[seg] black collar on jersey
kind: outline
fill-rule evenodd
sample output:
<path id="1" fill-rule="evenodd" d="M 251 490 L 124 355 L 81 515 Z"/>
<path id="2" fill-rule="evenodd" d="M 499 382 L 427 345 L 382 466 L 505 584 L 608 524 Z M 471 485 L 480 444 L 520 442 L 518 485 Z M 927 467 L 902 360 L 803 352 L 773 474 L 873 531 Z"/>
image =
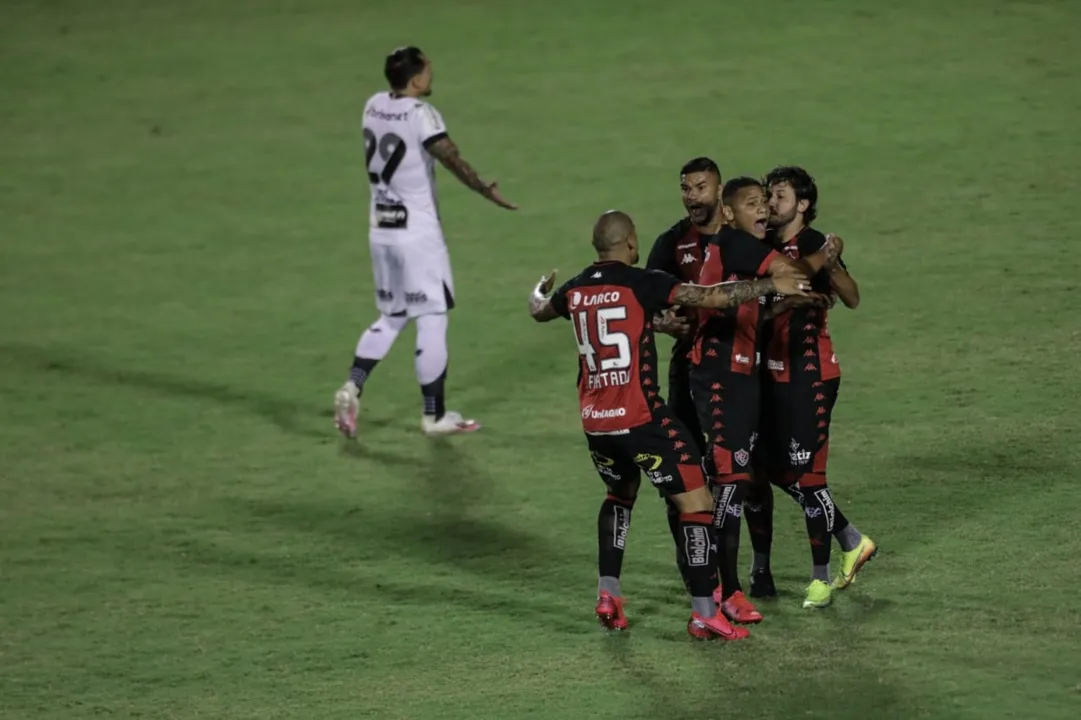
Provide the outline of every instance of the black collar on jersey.
<path id="1" fill-rule="evenodd" d="M 711 238 L 715 238 L 719 241 L 740 236 L 744 236 L 758 242 L 762 242 L 758 238 L 740 229 L 725 224 L 717 234 L 707 237 Z"/>

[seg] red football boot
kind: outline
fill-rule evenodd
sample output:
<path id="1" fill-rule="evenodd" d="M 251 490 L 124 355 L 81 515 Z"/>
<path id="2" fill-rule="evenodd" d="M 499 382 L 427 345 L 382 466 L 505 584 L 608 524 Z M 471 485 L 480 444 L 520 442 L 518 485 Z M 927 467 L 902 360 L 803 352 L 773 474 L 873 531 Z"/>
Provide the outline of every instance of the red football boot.
<path id="1" fill-rule="evenodd" d="M 693 611 L 687 627 L 688 634 L 697 639 L 708 640 L 714 639 L 733 640 L 739 640 L 747 637 L 751 634 L 746 628 L 734 626 L 721 614 L 711 618 L 704 618 Z"/>
<path id="2" fill-rule="evenodd" d="M 741 591 L 737 591 L 721 604 L 721 609 L 724 615 L 729 619 L 734 622 L 742 624 L 752 624 L 760 622 L 764 617 Z"/>
<path id="3" fill-rule="evenodd" d="M 623 610 L 623 597 L 612 597 L 608 592 L 600 592 L 594 612 L 604 628 L 614 630 L 623 630 L 627 628 L 628 622 Z"/>

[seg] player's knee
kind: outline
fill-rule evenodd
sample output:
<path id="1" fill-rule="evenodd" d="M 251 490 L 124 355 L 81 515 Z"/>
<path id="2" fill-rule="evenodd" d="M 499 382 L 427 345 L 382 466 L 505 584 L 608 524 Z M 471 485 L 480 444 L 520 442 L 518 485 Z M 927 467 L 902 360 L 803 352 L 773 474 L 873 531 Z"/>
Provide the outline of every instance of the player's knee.
<path id="1" fill-rule="evenodd" d="M 446 336 L 449 320 L 447 313 L 419 315 L 415 319 L 417 331 L 417 350 L 426 350 L 430 347 L 442 347 L 446 345 Z"/>
<path id="2" fill-rule="evenodd" d="M 405 314 L 397 315 L 391 315 L 381 314 L 379 318 L 372 324 L 371 329 L 372 331 L 396 335 L 402 331 L 408 322 L 409 318 Z"/>
<path id="3" fill-rule="evenodd" d="M 797 482 L 798 487 L 802 490 L 823 488 L 827 486 L 827 480 L 826 475 L 821 473 L 806 472 L 799 474 Z"/>
<path id="4" fill-rule="evenodd" d="M 714 501 L 711 491 L 705 487 L 700 487 L 690 491 L 670 496 L 672 503 L 678 510 L 680 514 L 701 513 L 713 513 Z"/>
<path id="5" fill-rule="evenodd" d="M 770 485 L 763 476 L 755 476 L 752 481 L 747 493 L 746 504 L 758 505 L 759 506 L 766 502 L 766 497 L 772 493 Z"/>
<path id="6" fill-rule="evenodd" d="M 784 489 L 797 486 L 800 473 L 790 471 L 779 472 L 775 473 L 770 479 L 771 483 L 775 486 Z"/>
<path id="7" fill-rule="evenodd" d="M 606 485 L 608 492 L 608 497 L 614 500 L 627 504 L 633 505 L 637 497 L 640 484 L 640 481 L 614 483 Z"/>

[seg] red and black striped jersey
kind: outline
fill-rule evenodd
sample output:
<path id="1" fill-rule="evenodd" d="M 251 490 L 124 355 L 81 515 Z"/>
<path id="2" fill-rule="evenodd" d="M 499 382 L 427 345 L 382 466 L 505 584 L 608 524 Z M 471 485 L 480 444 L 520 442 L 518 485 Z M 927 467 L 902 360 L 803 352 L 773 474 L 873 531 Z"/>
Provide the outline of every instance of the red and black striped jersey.
<path id="1" fill-rule="evenodd" d="M 815 374 L 822 380 L 829 380 L 840 376 L 841 372 L 834 349 L 827 322 L 828 309 L 804 306 L 790 309 L 779 314 L 770 322 L 767 330 L 764 351 L 767 369 L 775 382 L 788 382 L 793 372 Z M 789 257 L 796 259 L 808 257 L 821 249 L 826 242 L 826 237 L 815 229 L 807 227 L 787 243 L 774 242 L 774 246 Z M 832 292 L 828 270 L 822 269 L 812 277 L 812 291 L 826 295 Z"/>
<path id="2" fill-rule="evenodd" d="M 732 372 L 749 375 L 754 373 L 757 365 L 757 337 L 760 324 L 762 302 L 752 301 L 736 307 L 719 310 L 699 310 L 698 326 L 692 356 L 694 364 L 726 362 Z M 704 285 L 740 280 L 747 280 L 767 276 L 771 263 L 780 255 L 765 242 L 736 228 L 724 227 L 720 233 L 708 239 L 698 283 Z"/>
<path id="3" fill-rule="evenodd" d="M 664 402 L 659 395 L 656 352 L 652 324 L 653 315 L 670 306 L 680 281 L 669 274 L 637 268 L 618 262 L 599 262 L 591 265 L 557 289 L 551 299 L 551 304 L 558 314 L 570 320 L 573 326 L 579 355 L 578 389 L 583 429 L 588 433 L 620 433 L 652 421 L 653 411 Z"/>

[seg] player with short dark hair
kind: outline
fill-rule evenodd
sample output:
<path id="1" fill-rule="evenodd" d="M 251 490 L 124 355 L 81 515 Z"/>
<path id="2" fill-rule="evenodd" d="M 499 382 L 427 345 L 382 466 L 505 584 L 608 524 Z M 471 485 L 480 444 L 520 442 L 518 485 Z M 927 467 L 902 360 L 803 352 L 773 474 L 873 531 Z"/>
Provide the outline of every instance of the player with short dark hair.
<path id="1" fill-rule="evenodd" d="M 646 268 L 665 272 L 686 282 L 696 282 L 700 273 L 706 240 L 720 231 L 724 223 L 720 202 L 722 179 L 718 165 L 708 157 L 698 157 L 687 162 L 680 170 L 680 191 L 686 215 L 657 238 L 647 259 Z M 668 405 L 694 434 L 700 449 L 705 449 L 687 380 L 693 336 L 691 324 L 695 316 L 691 311 L 667 313 L 656 318 L 655 329 L 675 337 L 669 369 Z"/>
<path id="2" fill-rule="evenodd" d="M 763 351 L 767 368 L 763 378 L 763 433 L 765 472 L 800 503 L 804 511 L 812 555 L 812 575 L 802 607 L 818 608 L 830 605 L 832 589 L 845 589 L 877 551 L 876 543 L 852 526 L 834 500 L 826 479 L 830 422 L 838 393 L 841 374 L 827 322 L 829 302 L 820 301 L 836 293 L 850 309 L 859 304 L 859 289 L 842 261 L 843 242 L 834 257 L 812 277 L 813 296 L 777 299 L 765 314 L 770 323 Z M 827 243 L 827 237 L 810 226 L 817 213 L 818 189 L 811 174 L 796 166 L 777 167 L 768 174 L 771 244 L 793 260 L 815 254 Z M 773 585 L 767 548 L 757 548 L 752 569 L 752 591 L 762 588 L 764 595 Z M 832 585 L 829 568 L 831 537 L 836 537 L 842 549 L 842 566 Z"/>
<path id="3" fill-rule="evenodd" d="M 758 372 L 757 335 L 761 320 L 761 302 L 752 302 L 719 311 L 699 311 L 690 375 L 691 390 L 702 429 L 708 437 L 707 468 L 714 482 L 715 526 L 718 530 L 721 591 L 717 599 L 725 615 L 738 623 L 755 623 L 763 617 L 742 591 L 737 568 L 743 505 L 751 479 L 751 459 L 757 437 L 760 392 Z M 830 254 L 836 252 L 832 239 L 817 255 L 796 261 L 773 251 L 764 242 L 769 214 L 768 199 L 764 186 L 755 178 L 739 177 L 726 181 L 720 197 L 726 225 L 718 234 L 709 238 L 698 283 L 708 285 L 719 282 L 783 276 L 793 272 L 814 273 L 826 263 Z"/>
<path id="4" fill-rule="evenodd" d="M 424 53 L 416 46 L 404 46 L 396 49 L 386 56 L 384 66 L 384 74 L 389 86 L 392 90 L 401 94 L 406 90 L 411 80 L 424 72 L 428 63 Z M 425 94 L 431 94 L 429 89 Z"/>
<path id="5" fill-rule="evenodd" d="M 646 268 L 665 272 L 686 282 L 696 282 L 700 273 L 706 240 L 718 232 L 725 222 L 720 205 L 721 173 L 716 163 L 708 157 L 697 157 L 684 164 L 679 175 L 681 197 L 686 215 L 657 238 L 647 259 Z M 705 448 L 705 441 L 690 392 L 689 382 L 690 354 L 694 336 L 692 324 L 697 311 L 677 307 L 654 317 L 654 330 L 675 337 L 669 365 L 667 396 L 667 405 L 687 428 L 701 453 Z M 668 501 L 668 525 L 674 538 L 678 533 L 679 510 Z"/>
<path id="6" fill-rule="evenodd" d="M 712 596 L 717 586 L 715 532 L 713 528 L 713 497 L 707 488 L 697 445 L 659 395 L 652 317 L 672 305 L 714 309 L 730 307 L 773 293 L 803 294 L 806 276 L 796 273 L 780 279 L 756 279 L 707 287 L 683 283 L 669 274 L 634 267 L 638 261 L 638 240 L 633 222 L 624 212 L 610 211 L 601 216 L 594 226 L 592 243 L 599 259 L 551 293 L 555 272 L 541 279 L 530 297 L 530 315 L 540 323 L 562 317 L 571 320 L 579 353 L 578 388 L 583 428 L 596 469 L 609 490 L 598 517 L 599 565 L 597 616 L 605 627 L 622 630 L 627 624 L 619 581 L 625 544 L 642 471 L 680 510 L 678 533 L 684 579 L 692 597 L 692 613 L 687 630 L 694 637 L 736 639 L 747 636 L 746 629 L 733 627 L 718 610 Z"/>
<path id="7" fill-rule="evenodd" d="M 386 355 L 409 320 L 415 321 L 417 333 L 415 367 L 423 402 L 421 425 L 424 434 L 437 436 L 476 431 L 481 425 L 445 408 L 445 384 L 448 362 L 447 333 L 449 312 L 454 306 L 454 284 L 436 198 L 434 164 L 436 158 L 466 185 L 500 207 L 513 210 L 516 206 L 502 198 L 495 182 L 485 182 L 461 156 L 439 112 L 424 99 L 432 94 L 432 64 L 418 47 L 397 48 L 385 58 L 384 73 L 391 90 L 374 94 L 364 105 L 363 122 L 367 171 L 371 188 L 369 241 L 372 261 L 378 319 L 364 331 L 357 343 L 349 378 L 335 394 L 335 424 L 348 439 L 356 435 L 360 397 L 366 380 Z"/>

